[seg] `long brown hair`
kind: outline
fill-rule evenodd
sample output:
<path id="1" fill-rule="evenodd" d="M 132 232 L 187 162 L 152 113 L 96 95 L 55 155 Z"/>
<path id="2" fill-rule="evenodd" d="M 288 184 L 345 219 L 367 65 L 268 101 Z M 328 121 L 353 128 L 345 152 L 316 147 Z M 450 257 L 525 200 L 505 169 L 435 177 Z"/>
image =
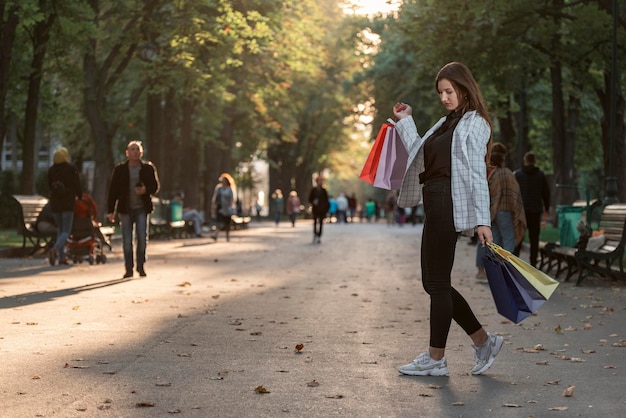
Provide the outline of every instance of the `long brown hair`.
<path id="1" fill-rule="evenodd" d="M 486 120 L 490 127 L 491 132 L 493 129 L 493 124 L 491 120 L 479 87 L 468 67 L 461 63 L 457 62 L 450 62 L 442 67 L 437 74 L 435 81 L 435 89 L 438 93 L 438 83 L 443 79 L 447 79 L 453 85 L 460 103 L 461 113 L 464 114 L 468 111 L 475 110 L 482 117 Z M 488 164 L 490 157 L 492 141 L 492 132 L 487 145 L 487 150 L 485 159 Z"/>

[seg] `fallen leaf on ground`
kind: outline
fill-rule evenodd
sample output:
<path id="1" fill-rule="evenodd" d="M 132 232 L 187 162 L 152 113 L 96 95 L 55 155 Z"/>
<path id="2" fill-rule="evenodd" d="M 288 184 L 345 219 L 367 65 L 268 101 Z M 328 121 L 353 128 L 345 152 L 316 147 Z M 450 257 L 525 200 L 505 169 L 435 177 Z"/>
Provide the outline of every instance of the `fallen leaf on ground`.
<path id="1" fill-rule="evenodd" d="M 160 387 L 168 387 L 172 386 L 172 383 L 170 382 L 164 382 L 160 383 L 156 383 L 155 386 Z"/>
<path id="2" fill-rule="evenodd" d="M 548 365 L 548 361 L 547 360 L 544 360 L 536 362 L 537 365 Z"/>
<path id="3" fill-rule="evenodd" d="M 262 385 L 255 388 L 255 392 L 261 394 L 266 394 L 271 393 Z"/>
<path id="4" fill-rule="evenodd" d="M 75 306 L 71 309 L 73 310 L 77 310 L 80 309 L 80 306 Z"/>
<path id="5" fill-rule="evenodd" d="M 428 388 L 433 389 L 441 389 L 444 387 L 441 385 L 434 384 L 430 384 L 429 383 Z"/>
<path id="6" fill-rule="evenodd" d="M 464 402 L 459 402 L 461 401 L 452 403 L 452 406 L 463 406 L 465 405 Z"/>
<path id="7" fill-rule="evenodd" d="M 318 383 L 315 379 L 312 381 L 307 383 L 307 386 L 310 387 L 318 387 L 320 385 L 319 382 Z"/>
<path id="8" fill-rule="evenodd" d="M 567 411 L 568 409 L 569 408 L 565 406 L 562 406 L 558 407 L 551 407 L 547 409 L 550 411 Z"/>
<path id="9" fill-rule="evenodd" d="M 575 385 L 570 385 L 564 390 L 563 395 L 565 397 L 570 397 L 574 396 L 574 393 Z"/>
<path id="10" fill-rule="evenodd" d="M 300 343 L 295 346 L 295 350 L 298 352 L 302 352 L 300 351 L 304 348 L 304 344 Z"/>
<path id="11" fill-rule="evenodd" d="M 151 402 L 137 402 L 136 405 L 136 407 L 154 407 L 155 405 L 155 403 Z"/>
<path id="12" fill-rule="evenodd" d="M 557 334 L 559 334 L 563 332 L 563 330 L 559 324 L 554 330 Z"/>
<path id="13" fill-rule="evenodd" d="M 424 393 L 419 393 L 418 396 L 423 397 L 433 397 L 433 395 L 432 394 Z"/>
<path id="14" fill-rule="evenodd" d="M 518 404 L 509 403 L 505 403 L 501 406 L 511 408 L 519 408 L 522 406 Z"/>
<path id="15" fill-rule="evenodd" d="M 177 285 L 181 287 L 186 287 L 191 286 L 191 283 L 187 281 L 183 282 L 179 284 Z"/>

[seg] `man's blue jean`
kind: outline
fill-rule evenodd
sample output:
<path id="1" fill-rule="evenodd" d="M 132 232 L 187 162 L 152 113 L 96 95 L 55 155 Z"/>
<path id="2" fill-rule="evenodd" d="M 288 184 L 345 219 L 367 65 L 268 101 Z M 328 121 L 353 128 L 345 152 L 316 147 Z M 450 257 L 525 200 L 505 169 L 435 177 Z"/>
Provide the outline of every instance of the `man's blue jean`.
<path id="1" fill-rule="evenodd" d="M 123 248 L 126 272 L 132 272 L 134 266 L 133 259 L 133 229 L 136 237 L 136 260 L 137 270 L 143 270 L 144 266 L 147 242 L 148 238 L 147 232 L 148 216 L 149 216 L 144 208 L 130 209 L 128 214 L 119 214 L 122 228 Z"/>
<path id="2" fill-rule="evenodd" d="M 516 245 L 515 240 L 515 230 L 513 220 L 513 213 L 510 211 L 498 211 L 494 220 L 492 220 L 492 226 L 491 226 L 494 243 L 501 246 L 504 249 L 513 253 Z M 482 260 L 482 257 L 485 253 L 485 247 L 478 243 L 477 248 L 476 266 L 480 268 L 484 267 Z"/>
<path id="3" fill-rule="evenodd" d="M 56 241 L 54 247 L 57 252 L 59 261 L 65 261 L 65 245 L 70 235 L 72 227 L 74 214 L 72 211 L 68 211 L 64 212 L 53 212 L 52 214 L 55 220 L 57 227 L 57 236 Z"/>

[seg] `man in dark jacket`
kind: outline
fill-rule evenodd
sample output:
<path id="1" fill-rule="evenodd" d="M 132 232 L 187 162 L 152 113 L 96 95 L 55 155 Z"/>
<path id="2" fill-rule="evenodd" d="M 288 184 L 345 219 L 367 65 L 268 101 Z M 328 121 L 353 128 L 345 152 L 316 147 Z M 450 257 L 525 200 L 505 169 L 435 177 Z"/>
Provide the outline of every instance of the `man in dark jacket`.
<path id="1" fill-rule="evenodd" d="M 542 214 L 549 211 L 550 205 L 550 192 L 548 183 L 545 175 L 540 169 L 535 166 L 536 160 L 534 153 L 528 151 L 524 156 L 524 164 L 522 168 L 515 171 L 515 177 L 519 184 L 525 212 L 530 244 L 530 264 L 536 266 L 538 253 L 540 229 Z M 521 242 L 516 249 L 515 253 L 519 255 L 521 247 Z"/>
<path id="2" fill-rule="evenodd" d="M 141 142 L 137 141 L 130 141 L 126 151 L 127 160 L 117 165 L 113 172 L 108 195 L 107 210 L 107 218 L 114 223 L 116 212 L 121 222 L 125 265 L 125 270 L 124 278 L 132 277 L 134 264 L 133 259 L 133 227 L 135 231 L 137 240 L 136 257 L 136 263 L 137 271 L 141 277 L 145 277 L 146 273 L 144 268 L 147 240 L 149 214 L 153 211 L 152 196 L 158 192 L 160 186 L 156 169 L 152 163 L 142 161 L 143 149 Z"/>
<path id="3" fill-rule="evenodd" d="M 316 179 L 316 186 L 310 192 L 308 201 L 312 206 L 312 215 L 314 220 L 313 243 L 321 244 L 321 238 L 324 219 L 326 218 L 330 205 L 328 195 L 326 190 L 323 186 L 323 177 L 319 175 Z"/>

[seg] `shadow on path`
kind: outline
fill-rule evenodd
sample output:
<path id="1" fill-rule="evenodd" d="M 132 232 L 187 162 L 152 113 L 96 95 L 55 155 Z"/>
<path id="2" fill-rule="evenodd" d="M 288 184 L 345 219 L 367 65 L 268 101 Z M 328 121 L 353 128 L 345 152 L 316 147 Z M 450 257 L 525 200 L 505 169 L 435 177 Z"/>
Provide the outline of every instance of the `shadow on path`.
<path id="1" fill-rule="evenodd" d="M 103 282 L 88 284 L 85 285 L 52 291 L 47 291 L 33 292 L 10 296 L 4 297 L 0 299 L 0 309 L 8 309 L 45 302 L 63 297 L 74 295 L 84 291 L 94 290 L 130 281 L 133 278 L 122 278 Z"/>

